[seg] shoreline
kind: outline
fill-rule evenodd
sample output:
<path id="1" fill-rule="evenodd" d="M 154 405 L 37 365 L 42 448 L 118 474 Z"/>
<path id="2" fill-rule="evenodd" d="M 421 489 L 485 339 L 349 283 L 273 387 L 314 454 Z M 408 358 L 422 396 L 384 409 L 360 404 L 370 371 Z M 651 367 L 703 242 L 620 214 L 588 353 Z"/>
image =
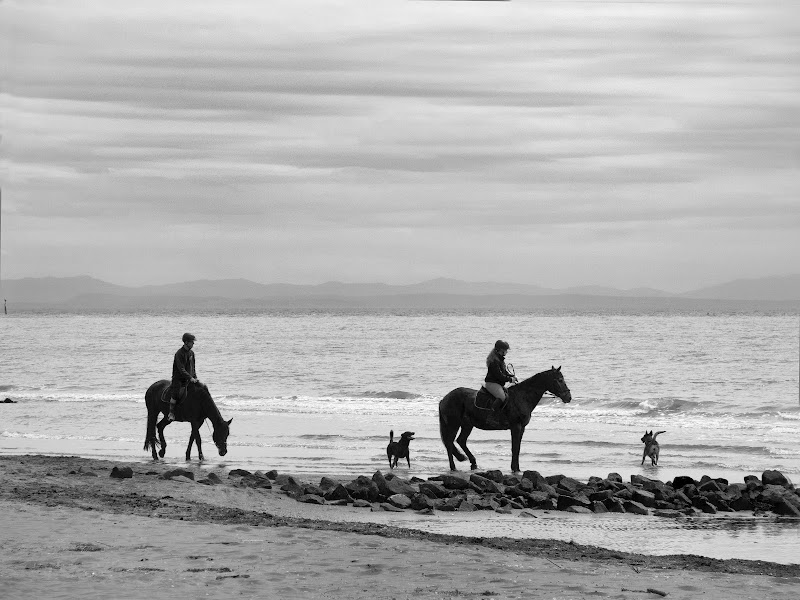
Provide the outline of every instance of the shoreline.
<path id="1" fill-rule="evenodd" d="M 161 479 L 160 475 L 174 467 L 163 463 L 127 464 L 77 457 L 33 455 L 0 456 L 0 500 L 5 506 L 20 509 L 36 507 L 135 518 L 184 521 L 216 527 L 243 527 L 263 529 L 326 532 L 336 535 L 377 536 L 390 544 L 399 539 L 412 544 L 424 543 L 484 549 L 539 559 L 601 564 L 607 567 L 662 572 L 679 570 L 711 574 L 719 573 L 800 579 L 800 564 L 787 564 L 737 559 L 716 559 L 690 554 L 666 555 L 645 555 L 547 539 L 523 539 L 463 536 L 428 532 L 376 522 L 359 516 L 373 515 L 368 509 L 337 506 L 317 506 L 297 502 L 279 490 L 257 490 L 230 485 L 203 486 L 185 478 Z M 132 466 L 132 479 L 113 479 L 108 476 L 114 466 Z M 185 467 L 193 471 L 197 462 Z"/>

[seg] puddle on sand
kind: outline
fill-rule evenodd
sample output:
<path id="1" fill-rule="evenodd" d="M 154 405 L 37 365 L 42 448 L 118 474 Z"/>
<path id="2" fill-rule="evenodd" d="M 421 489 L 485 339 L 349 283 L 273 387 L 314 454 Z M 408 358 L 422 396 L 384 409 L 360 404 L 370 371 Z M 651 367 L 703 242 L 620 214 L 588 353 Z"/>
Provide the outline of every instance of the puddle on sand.
<path id="1" fill-rule="evenodd" d="M 650 555 L 693 554 L 721 559 L 761 560 L 786 564 L 800 563 L 800 519 L 742 516 L 712 516 L 677 518 L 647 517 L 620 514 L 582 515 L 534 511 L 538 518 L 520 518 L 515 514 L 439 512 L 430 517 L 392 520 L 391 525 L 417 529 L 434 533 L 480 537 L 504 537 L 520 539 L 553 539 L 623 551 Z"/>

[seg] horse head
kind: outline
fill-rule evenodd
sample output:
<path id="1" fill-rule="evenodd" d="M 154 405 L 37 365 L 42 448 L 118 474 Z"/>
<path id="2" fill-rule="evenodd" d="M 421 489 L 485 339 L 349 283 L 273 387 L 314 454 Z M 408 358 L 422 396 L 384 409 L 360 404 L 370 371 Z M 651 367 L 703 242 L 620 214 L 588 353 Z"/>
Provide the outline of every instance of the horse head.
<path id="1" fill-rule="evenodd" d="M 561 372 L 561 365 L 557 368 L 552 366 L 547 379 L 547 390 L 562 400 L 563 403 L 569 403 L 572 399 L 570 391 Z"/>
<path id="2" fill-rule="evenodd" d="M 222 420 L 214 429 L 212 436 L 214 442 L 218 449 L 220 456 L 225 456 L 227 452 L 227 439 L 229 435 L 229 427 L 232 419 L 226 421 Z"/>
<path id="3" fill-rule="evenodd" d="M 229 427 L 232 419 L 225 421 L 221 416 L 206 385 L 198 381 L 193 387 L 204 396 L 213 409 L 208 409 L 213 413 L 208 416 L 214 425 L 212 438 L 218 450 L 220 456 L 225 456 L 227 453 L 227 441 L 230 432 Z M 216 413 L 216 418 L 214 418 L 214 413 Z"/>

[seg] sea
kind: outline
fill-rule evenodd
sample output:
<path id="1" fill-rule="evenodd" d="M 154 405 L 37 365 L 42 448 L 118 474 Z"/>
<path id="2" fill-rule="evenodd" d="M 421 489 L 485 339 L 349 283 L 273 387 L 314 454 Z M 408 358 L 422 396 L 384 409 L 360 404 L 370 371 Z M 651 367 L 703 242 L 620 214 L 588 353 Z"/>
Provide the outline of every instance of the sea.
<path id="1" fill-rule="evenodd" d="M 210 422 L 203 427 L 204 468 L 275 469 L 311 482 L 324 475 L 344 479 L 390 471 L 385 449 L 391 432 L 413 431 L 410 469 L 404 461 L 394 470 L 399 476 L 425 478 L 448 471 L 447 456 L 438 433 L 438 402 L 454 387 L 479 387 L 485 374 L 485 357 L 499 338 L 511 345 L 507 358 L 521 380 L 554 366 L 560 367 L 574 399 L 568 405 L 547 394 L 534 412 L 521 444 L 520 468 L 580 479 L 618 473 L 626 480 L 635 474 L 667 481 L 678 475 L 724 477 L 733 483 L 775 468 L 800 486 L 800 320 L 797 314 L 655 312 L 651 313 L 458 310 L 255 310 L 185 311 L 33 311 L 0 315 L 0 396 L 16 402 L 0 405 L 0 453 L 74 455 L 139 464 L 153 459 L 143 448 L 146 424 L 145 391 L 154 381 L 170 378 L 173 356 L 187 330 L 197 336 L 195 347 L 198 377 L 207 385 L 224 418 L 232 420 L 227 456 L 219 457 L 211 439 Z M 557 538 L 632 551 L 654 551 L 645 539 L 651 533 L 671 542 L 658 545 L 657 553 L 696 553 L 719 558 L 762 558 L 779 562 L 800 562 L 800 522 L 741 514 L 677 520 L 554 514 L 529 521 L 459 515 L 422 522 L 398 518 L 397 524 L 440 532 Z M 473 430 L 468 442 L 481 470 L 510 471 L 510 432 Z M 191 426 L 176 422 L 167 428 L 166 462 L 182 466 Z M 660 465 L 642 464 L 642 436 L 647 430 L 662 431 Z"/>

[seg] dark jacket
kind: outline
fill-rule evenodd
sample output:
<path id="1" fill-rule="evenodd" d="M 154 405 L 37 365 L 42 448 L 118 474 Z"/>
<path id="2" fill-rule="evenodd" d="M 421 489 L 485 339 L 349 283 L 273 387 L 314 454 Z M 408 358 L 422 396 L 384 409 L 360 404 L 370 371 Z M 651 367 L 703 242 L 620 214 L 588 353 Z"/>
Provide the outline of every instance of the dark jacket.
<path id="1" fill-rule="evenodd" d="M 172 382 L 172 387 L 185 386 L 191 378 L 196 378 L 195 361 L 195 355 L 192 350 L 188 350 L 183 345 L 175 354 L 173 363 Z"/>
<path id="2" fill-rule="evenodd" d="M 486 360 L 488 372 L 485 378 L 485 382 L 496 383 L 502 386 L 509 382 L 513 381 L 513 377 L 508 372 L 505 365 L 505 359 L 493 350 L 489 355 Z"/>

